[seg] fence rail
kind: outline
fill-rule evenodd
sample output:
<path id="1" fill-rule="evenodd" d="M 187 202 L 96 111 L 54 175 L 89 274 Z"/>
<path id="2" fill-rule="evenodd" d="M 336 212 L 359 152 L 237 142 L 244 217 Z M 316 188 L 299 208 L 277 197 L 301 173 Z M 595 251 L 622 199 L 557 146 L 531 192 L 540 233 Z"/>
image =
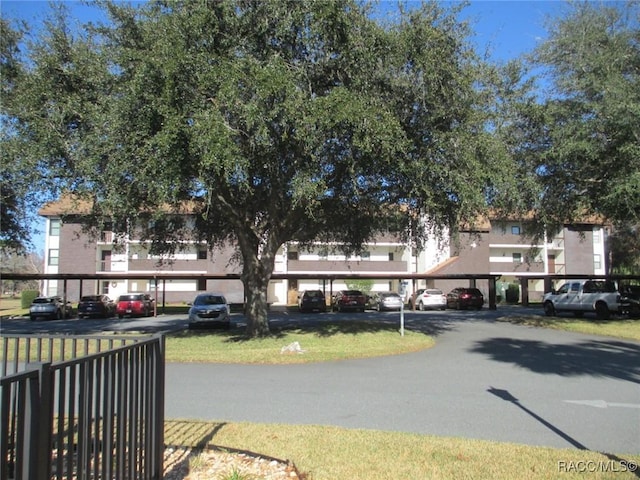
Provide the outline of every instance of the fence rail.
<path id="1" fill-rule="evenodd" d="M 22 336 L 0 335 L 1 405 L 0 478 L 20 480 L 147 479 L 162 479 L 164 444 L 164 336 L 158 335 L 141 337 L 61 336 Z"/>

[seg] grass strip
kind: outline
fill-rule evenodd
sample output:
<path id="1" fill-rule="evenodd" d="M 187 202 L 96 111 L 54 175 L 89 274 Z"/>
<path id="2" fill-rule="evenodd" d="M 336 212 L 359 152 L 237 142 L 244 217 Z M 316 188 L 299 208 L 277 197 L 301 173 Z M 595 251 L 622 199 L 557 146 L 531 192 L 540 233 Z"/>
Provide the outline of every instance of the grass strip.
<path id="1" fill-rule="evenodd" d="M 549 328 L 554 329 L 596 335 L 606 336 L 640 341 L 640 320 L 636 319 L 620 319 L 602 320 L 591 317 L 580 318 L 566 317 L 549 317 L 542 315 L 505 315 L 496 320 L 524 326 Z"/>
<path id="2" fill-rule="evenodd" d="M 271 424 L 187 422 L 167 422 L 165 440 L 169 444 L 177 438 L 191 446 L 212 445 L 259 453 L 272 457 L 292 461 L 309 480 L 333 480 L 337 479 L 362 480 L 432 479 L 445 480 L 471 479 L 476 480 L 549 479 L 583 479 L 587 473 L 589 479 L 613 479 L 638 478 L 627 465 L 640 464 L 640 455 L 616 455 L 573 449 L 558 449 L 488 441 L 380 431 L 309 425 L 289 425 Z M 180 433 L 174 438 L 173 431 Z"/>
<path id="3" fill-rule="evenodd" d="M 406 331 L 404 337 L 399 334 L 397 325 L 390 323 L 364 322 L 321 322 L 315 325 L 278 330 L 274 330 L 271 336 L 263 338 L 249 339 L 245 336 L 243 328 L 226 330 L 188 331 L 168 335 L 166 339 L 166 362 L 205 362 L 259 364 L 296 364 L 372 357 L 407 353 L 422 350 L 435 345 L 433 338 L 420 332 Z M 282 349 L 294 343 L 298 342 L 301 352 L 283 352 Z"/>

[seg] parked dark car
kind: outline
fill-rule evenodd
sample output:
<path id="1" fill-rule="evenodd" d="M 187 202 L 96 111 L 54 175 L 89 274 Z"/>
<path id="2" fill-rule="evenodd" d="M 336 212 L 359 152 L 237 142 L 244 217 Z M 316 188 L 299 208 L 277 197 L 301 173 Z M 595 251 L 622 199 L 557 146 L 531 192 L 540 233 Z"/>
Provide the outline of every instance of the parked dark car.
<path id="1" fill-rule="evenodd" d="M 474 308 L 480 310 L 484 304 L 484 297 L 480 290 L 476 288 L 466 288 L 460 287 L 454 289 L 447 294 L 447 307 L 451 308 L 460 309 Z"/>
<path id="2" fill-rule="evenodd" d="M 633 318 L 640 318 L 640 285 L 627 285 L 621 286 L 620 295 L 620 309 L 622 314 L 627 315 Z"/>
<path id="3" fill-rule="evenodd" d="M 72 318 L 73 314 L 73 308 L 71 302 L 65 302 L 63 298 L 59 296 L 52 296 L 48 297 L 38 297 L 33 300 L 29 310 L 30 320 L 36 320 L 40 318 L 45 319 L 61 319 Z"/>
<path id="4" fill-rule="evenodd" d="M 350 310 L 364 312 L 366 307 L 366 297 L 363 292 L 356 290 L 341 290 L 334 295 L 332 301 L 332 310 L 340 312 Z"/>
<path id="5" fill-rule="evenodd" d="M 150 316 L 153 312 L 153 300 L 149 294 L 141 293 L 131 293 L 119 296 L 116 307 L 116 313 L 119 318 L 123 318 L 125 316 Z"/>
<path id="6" fill-rule="evenodd" d="M 230 328 L 230 308 L 225 296 L 220 293 L 202 293 L 197 295 L 193 302 L 190 303 L 189 316 L 189 320 L 192 324 L 201 325 L 219 325 L 225 328 Z"/>
<path id="7" fill-rule="evenodd" d="M 82 297 L 78 305 L 78 318 L 84 318 L 97 317 L 108 318 L 115 315 L 116 306 L 114 301 L 106 295 L 88 295 Z"/>
<path id="8" fill-rule="evenodd" d="M 403 305 L 402 297 L 398 293 L 392 292 L 373 292 L 368 298 L 368 308 L 379 311 L 391 311 L 400 310 Z"/>
<path id="9" fill-rule="evenodd" d="M 310 312 L 315 311 L 326 312 L 326 302 L 324 293 L 320 290 L 304 290 L 298 297 L 298 307 L 300 312 Z"/>

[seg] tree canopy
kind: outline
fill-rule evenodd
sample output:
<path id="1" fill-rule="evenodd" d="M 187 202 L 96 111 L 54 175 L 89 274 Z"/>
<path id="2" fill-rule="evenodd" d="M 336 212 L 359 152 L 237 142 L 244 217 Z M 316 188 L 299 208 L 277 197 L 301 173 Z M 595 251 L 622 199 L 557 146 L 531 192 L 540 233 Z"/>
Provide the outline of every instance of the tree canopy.
<path id="1" fill-rule="evenodd" d="M 350 0 L 296 1 L 153 2 L 136 8 L 109 2 L 102 3 L 112 22 L 103 26 L 87 26 L 75 35 L 69 28 L 62 9 L 30 47 L 30 58 L 7 110 L 16 123 L 16 138 L 28 138 L 32 145 L 23 154 L 48 170 L 57 188 L 92 198 L 94 222 L 115 221 L 124 229 L 137 228 L 156 250 L 174 248 L 188 226 L 166 213 L 182 209 L 187 200 L 197 219 L 195 237 L 213 245 L 231 241 L 239 248 L 248 303 L 249 334 L 266 334 L 266 291 L 278 249 L 287 241 L 329 241 L 355 252 L 376 233 L 388 230 L 420 238 L 416 215 L 427 214 L 433 225 L 443 227 L 474 219 L 486 206 L 489 192 L 497 199 L 511 185 L 501 174 L 509 171 L 486 129 L 491 99 L 479 88 L 483 66 L 467 42 L 468 29 L 455 20 L 455 13 L 430 2 L 402 14 L 398 23 L 385 25 L 375 20 L 368 6 Z"/>
<path id="2" fill-rule="evenodd" d="M 479 58 L 470 42 L 470 26 L 457 20 L 463 4 L 446 7 L 431 1 L 398 11 L 396 21 L 383 23 L 371 4 L 350 0 L 209 0 L 152 1 L 136 7 L 109 1 L 98 2 L 110 21 L 72 29 L 62 4 L 23 52 L 18 52 L 19 36 L 2 22 L 3 117 L 3 164 L 12 164 L 11 172 L 23 172 L 26 184 L 54 195 L 64 191 L 92 201 L 87 225 L 113 224 L 122 235 L 136 231 L 155 253 L 175 249 L 182 238 L 237 245 L 247 300 L 248 334 L 268 334 L 266 292 L 278 249 L 287 241 L 324 241 L 354 253 L 378 233 L 391 231 L 419 246 L 425 232 L 470 223 L 489 208 L 502 212 L 535 211 L 543 227 L 595 213 L 617 220 L 638 219 L 638 113 L 638 53 L 637 4 L 627 4 L 628 9 L 577 4 L 569 16 L 551 23 L 551 37 L 536 53 L 535 60 L 556 75 L 555 95 L 537 100 L 520 61 L 498 67 Z M 11 177 L 2 175 L 3 195 L 22 201 L 28 188 L 11 192 Z M 3 237 L 19 239 L 24 232 L 8 229 L 3 205 Z M 196 224 L 185 223 L 183 214 L 187 207 Z"/>
<path id="3" fill-rule="evenodd" d="M 587 215 L 597 215 L 623 229 L 640 223 L 640 3 L 632 1 L 611 3 L 577 2 L 569 4 L 563 17 L 548 20 L 549 38 L 539 46 L 532 56 L 534 65 L 545 67 L 552 88 L 532 124 L 537 124 L 537 154 L 531 167 L 538 175 L 541 194 L 537 210 L 547 223 L 577 221 Z"/>

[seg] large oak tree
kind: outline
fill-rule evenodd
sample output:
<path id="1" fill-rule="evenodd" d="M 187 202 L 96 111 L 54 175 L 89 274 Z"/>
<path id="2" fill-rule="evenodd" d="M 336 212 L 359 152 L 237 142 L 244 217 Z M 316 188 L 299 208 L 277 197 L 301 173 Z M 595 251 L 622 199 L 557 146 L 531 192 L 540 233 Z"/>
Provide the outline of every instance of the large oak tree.
<path id="1" fill-rule="evenodd" d="M 567 3 L 563 16 L 548 19 L 549 36 L 537 49 L 532 57 L 534 66 L 545 69 L 550 88 L 542 105 L 530 119 L 532 125 L 537 125 L 537 154 L 532 167 L 538 174 L 541 188 L 538 209 L 545 224 L 559 223 L 563 221 L 578 221 L 586 215 L 598 215 L 623 230 L 640 223 L 640 4 L 636 2 L 580 2 Z"/>
<path id="2" fill-rule="evenodd" d="M 110 2 L 100 3 L 110 22 L 73 29 L 60 8 L 30 46 L 18 86 L 4 108 L 15 124 L 14 136 L 30 143 L 15 161 L 37 163 L 50 180 L 47 188 L 69 192 L 91 200 L 92 210 L 85 222 L 97 226 L 108 220 L 122 233 L 141 235 L 155 252 L 172 250 L 184 237 L 207 241 L 211 246 L 227 242 L 237 245 L 247 300 L 248 335 L 268 335 L 266 292 L 278 250 L 286 241 L 325 241 L 355 252 L 378 232 L 390 230 L 418 243 L 426 227 L 455 227 L 460 221 L 471 221 L 490 204 L 495 207 L 518 196 L 509 153 L 490 135 L 491 116 L 497 112 L 483 65 L 468 42 L 469 30 L 456 20 L 457 10 L 445 10 L 434 1 L 408 11 L 395 11 L 394 21 L 384 22 L 384 11 L 353 0 L 175 1 L 150 2 L 137 8 Z M 197 219 L 195 224 L 183 222 L 185 206 Z"/>

